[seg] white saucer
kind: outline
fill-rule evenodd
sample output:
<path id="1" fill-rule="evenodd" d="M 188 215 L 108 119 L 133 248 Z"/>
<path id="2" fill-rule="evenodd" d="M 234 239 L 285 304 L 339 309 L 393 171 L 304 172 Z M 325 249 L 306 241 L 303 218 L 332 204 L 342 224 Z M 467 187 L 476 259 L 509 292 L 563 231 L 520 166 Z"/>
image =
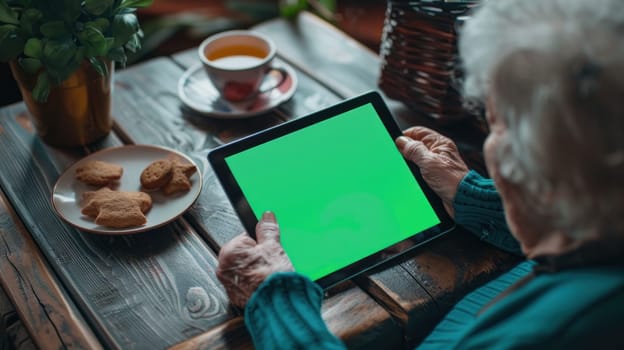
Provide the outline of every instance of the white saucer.
<path id="1" fill-rule="evenodd" d="M 185 105 L 195 111 L 208 116 L 226 119 L 238 119 L 251 117 L 267 112 L 285 102 L 293 96 L 297 86 L 297 79 L 296 74 L 292 67 L 282 62 L 276 62 L 273 67 L 280 68 L 286 72 L 286 76 L 279 86 L 268 91 L 260 94 L 253 100 L 241 103 L 234 103 L 223 100 L 208 78 L 200 62 L 185 71 L 178 83 L 178 95 Z M 271 86 L 276 84 L 276 80 L 283 79 L 279 72 L 271 72 L 265 80 L 262 86 Z"/>
<path id="2" fill-rule="evenodd" d="M 145 191 L 141 188 L 140 175 L 144 168 L 152 162 L 158 159 L 169 158 L 177 158 L 183 161 L 196 165 L 190 157 L 172 149 L 148 145 L 129 145 L 101 150 L 83 158 L 64 171 L 54 186 L 52 200 L 54 208 L 60 217 L 70 224 L 84 231 L 102 234 L 115 235 L 137 233 L 146 231 L 167 224 L 182 214 L 193 204 L 200 194 L 202 186 L 202 175 L 200 169 L 190 178 L 191 187 L 189 191 L 167 196 L 160 191 L 152 191 L 148 192 L 152 198 L 152 207 L 146 214 L 147 221 L 145 225 L 120 229 L 111 228 L 98 225 L 90 218 L 81 213 L 82 192 L 98 190 L 99 186 L 89 186 L 75 179 L 75 169 L 89 160 L 99 160 L 123 166 L 123 175 L 114 189 L 122 191 Z"/>

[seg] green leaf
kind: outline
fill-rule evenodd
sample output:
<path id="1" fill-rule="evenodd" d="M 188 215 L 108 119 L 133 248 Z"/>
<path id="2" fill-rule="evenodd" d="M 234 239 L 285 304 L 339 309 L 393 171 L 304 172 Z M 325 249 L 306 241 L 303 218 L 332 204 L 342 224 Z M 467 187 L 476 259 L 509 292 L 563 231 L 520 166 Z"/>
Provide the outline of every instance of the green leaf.
<path id="1" fill-rule="evenodd" d="M 40 39 L 36 38 L 29 38 L 24 47 L 24 54 L 27 56 L 38 59 L 42 57 L 43 45 L 42 41 Z"/>
<path id="2" fill-rule="evenodd" d="M 336 1 L 334 0 L 319 0 L 319 2 L 324 8 L 332 13 L 335 13 L 336 9 Z"/>
<path id="3" fill-rule="evenodd" d="M 41 59 L 50 71 L 51 78 L 53 78 L 62 81 L 67 74 L 65 72 L 76 52 L 77 48 L 71 39 L 64 40 L 50 40 L 44 43 L 43 54 Z"/>
<path id="4" fill-rule="evenodd" d="M 106 39 L 100 31 L 93 27 L 87 26 L 84 31 L 77 33 L 78 38 L 81 43 L 86 49 L 85 54 L 87 56 L 101 56 L 106 54 L 108 48 Z"/>
<path id="5" fill-rule="evenodd" d="M 0 32 L 0 61 L 7 61 L 16 57 L 21 54 L 24 47 L 25 39 L 15 27 L 11 28 L 7 28 L 8 24 L 7 26 L 0 26 L 2 29 Z"/>
<path id="6" fill-rule="evenodd" d="M 79 64 L 84 60 L 85 56 L 85 51 L 86 51 L 84 47 L 78 47 L 74 56 L 74 61 L 78 64 Z"/>
<path id="7" fill-rule="evenodd" d="M 85 0 L 84 2 L 84 6 L 88 13 L 98 16 L 102 14 L 113 5 L 114 1 L 115 0 Z"/>
<path id="8" fill-rule="evenodd" d="M 112 48 L 113 48 L 115 41 L 115 39 L 111 37 L 107 37 L 106 39 L 105 37 L 106 45 L 106 51 L 108 51 Z"/>
<path id="9" fill-rule="evenodd" d="M 94 57 L 89 57 L 89 60 L 92 65 L 97 72 L 101 75 L 103 76 L 108 74 L 108 70 L 106 65 L 101 62 L 101 61 Z"/>
<path id="10" fill-rule="evenodd" d="M 18 27 L 14 25 L 8 24 L 3 24 L 5 25 L 0 25 L 0 41 L 4 40 L 5 36 L 18 31 Z"/>
<path id="11" fill-rule="evenodd" d="M 126 52 L 125 54 L 125 49 L 122 47 L 118 47 L 110 50 L 107 55 L 107 58 L 113 61 L 120 63 L 123 68 L 126 64 L 127 60 Z"/>
<path id="12" fill-rule="evenodd" d="M 80 17 L 82 8 L 82 0 L 63 0 L 62 7 L 58 8 L 58 4 L 56 4 L 56 11 L 65 22 L 69 25 L 73 24 L 76 20 Z M 55 0 L 50 3 L 55 3 Z"/>
<path id="13" fill-rule="evenodd" d="M 141 48 L 140 41 L 138 34 L 136 34 L 131 37 L 131 38 L 124 46 L 126 49 L 132 52 L 135 52 Z"/>
<path id="14" fill-rule="evenodd" d="M 120 14 L 113 17 L 112 30 L 112 35 L 115 39 L 114 47 L 118 47 L 127 44 L 138 31 L 139 29 L 139 24 L 137 18 L 134 14 Z"/>
<path id="15" fill-rule="evenodd" d="M 19 22 L 15 13 L 6 3 L 4 0 L 0 0 L 0 22 L 2 23 L 15 24 L 15 25 L 19 24 Z"/>
<path id="16" fill-rule="evenodd" d="M 70 70 L 70 74 L 76 71 L 85 58 L 85 51 L 86 51 L 84 47 L 78 47 L 74 55 L 70 61 L 68 65 L 68 66 Z"/>
<path id="17" fill-rule="evenodd" d="M 67 36 L 70 34 L 66 28 L 64 21 L 48 21 L 50 22 L 43 23 L 40 28 L 41 33 L 46 37 L 55 39 Z"/>
<path id="18" fill-rule="evenodd" d="M 41 61 L 39 59 L 31 58 L 20 58 L 18 62 L 20 65 L 24 70 L 25 71 L 30 74 L 34 74 L 38 72 L 42 65 Z"/>
<path id="19" fill-rule="evenodd" d="M 49 75 L 45 72 L 41 72 L 38 77 L 36 84 L 32 92 L 34 100 L 40 103 L 46 102 L 50 91 L 50 79 Z"/>
<path id="20" fill-rule="evenodd" d="M 95 28 L 101 32 L 103 33 L 109 28 L 110 24 L 109 20 L 105 18 L 100 17 L 92 21 L 87 22 L 83 25 L 86 27 L 89 26 Z"/>
<path id="21" fill-rule="evenodd" d="M 35 24 L 44 16 L 38 9 L 29 8 L 24 11 L 20 19 L 20 25 L 29 35 L 33 35 L 34 33 Z"/>
<path id="22" fill-rule="evenodd" d="M 292 18 L 296 16 L 300 12 L 307 8 L 307 0 L 280 0 L 279 5 L 280 14 L 284 17 L 288 18 Z"/>
<path id="23" fill-rule="evenodd" d="M 122 0 L 120 5 L 119 7 L 120 9 L 125 8 L 140 8 L 150 6 L 153 2 L 153 0 Z"/>

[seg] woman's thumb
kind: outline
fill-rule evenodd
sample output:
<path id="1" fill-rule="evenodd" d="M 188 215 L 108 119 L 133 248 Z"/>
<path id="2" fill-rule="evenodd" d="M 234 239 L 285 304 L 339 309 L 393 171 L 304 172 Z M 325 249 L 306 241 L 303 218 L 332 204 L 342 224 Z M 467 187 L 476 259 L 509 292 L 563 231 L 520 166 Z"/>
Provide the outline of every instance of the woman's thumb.
<path id="1" fill-rule="evenodd" d="M 412 161 L 420 167 L 426 156 L 430 152 L 428 148 L 420 141 L 414 140 L 405 136 L 399 136 L 395 142 L 399 150 L 403 155 L 407 159 Z"/>

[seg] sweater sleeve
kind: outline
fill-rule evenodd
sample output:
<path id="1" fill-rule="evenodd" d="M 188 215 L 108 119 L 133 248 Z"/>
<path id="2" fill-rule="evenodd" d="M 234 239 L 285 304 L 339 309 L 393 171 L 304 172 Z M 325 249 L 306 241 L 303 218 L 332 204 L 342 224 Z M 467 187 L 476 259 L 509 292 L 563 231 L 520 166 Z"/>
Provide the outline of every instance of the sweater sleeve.
<path id="1" fill-rule="evenodd" d="M 265 280 L 254 293 L 250 299 L 245 309 L 245 324 L 251 335 L 256 349 L 345 349 L 344 344 L 329 331 L 321 316 L 321 307 L 323 296 L 322 289 L 306 277 L 293 272 L 287 273 L 275 273 Z"/>
<path id="2" fill-rule="evenodd" d="M 453 204 L 455 212 L 455 221 L 469 231 L 476 235 L 481 239 L 501 249 L 521 256 L 522 254 L 519 244 L 510 232 L 505 219 L 504 211 L 500 196 L 497 191 L 494 185 L 493 180 L 484 178 L 475 171 L 470 171 L 459 184 L 457 193 L 454 199 Z"/>

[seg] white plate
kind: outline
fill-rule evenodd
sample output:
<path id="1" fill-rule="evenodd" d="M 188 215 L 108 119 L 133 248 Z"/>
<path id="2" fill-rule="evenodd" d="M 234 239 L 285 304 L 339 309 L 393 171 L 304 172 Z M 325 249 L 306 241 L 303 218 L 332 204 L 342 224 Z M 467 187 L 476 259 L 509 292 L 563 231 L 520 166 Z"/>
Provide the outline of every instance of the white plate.
<path id="1" fill-rule="evenodd" d="M 241 119 L 259 115 L 269 111 L 290 99 L 294 93 L 298 83 L 295 71 L 288 65 L 282 62 L 275 62 L 274 67 L 283 71 L 286 75 L 278 86 L 266 92 L 258 94 L 255 99 L 241 103 L 232 103 L 222 98 L 208 78 L 201 64 L 194 65 L 183 74 L 178 83 L 178 95 L 186 106 L 199 113 L 212 117 L 224 119 Z M 268 75 L 260 89 L 265 86 L 269 87 L 275 85 L 278 79 L 282 80 L 282 75 L 277 72 L 273 72 Z"/>
<path id="2" fill-rule="evenodd" d="M 200 194 L 203 181 L 199 167 L 190 179 L 192 187 L 189 191 L 166 196 L 159 190 L 147 192 L 141 188 L 140 175 L 147 165 L 156 160 L 170 157 L 177 158 L 197 166 L 193 160 L 181 153 L 171 149 L 147 145 L 130 145 L 105 149 L 85 157 L 68 168 L 59 178 L 54 187 L 52 198 L 53 205 L 59 216 L 70 224 L 82 230 L 95 233 L 115 235 L 136 233 L 146 231 L 166 224 L 177 218 L 193 204 Z M 117 185 L 113 189 L 124 191 L 144 191 L 150 194 L 153 204 L 151 209 L 146 213 L 147 223 L 141 226 L 118 229 L 97 225 L 91 218 L 81 214 L 81 204 L 82 193 L 99 189 L 101 187 L 88 185 L 76 180 L 75 175 L 76 168 L 88 161 L 97 160 L 113 163 L 123 167 L 123 174 Z"/>

